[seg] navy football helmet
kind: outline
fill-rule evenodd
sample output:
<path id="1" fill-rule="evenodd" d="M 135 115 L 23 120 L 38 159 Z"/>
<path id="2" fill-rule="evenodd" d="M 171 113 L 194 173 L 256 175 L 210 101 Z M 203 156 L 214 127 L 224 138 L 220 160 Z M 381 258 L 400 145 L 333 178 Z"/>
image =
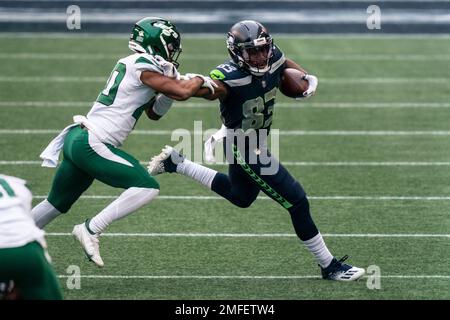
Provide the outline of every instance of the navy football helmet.
<path id="1" fill-rule="evenodd" d="M 244 20 L 233 25 L 227 35 L 227 48 L 232 59 L 236 63 L 242 68 L 246 69 L 252 74 L 256 76 L 261 76 L 270 70 L 272 64 L 273 48 L 273 39 L 264 26 L 258 22 L 251 20 Z"/>

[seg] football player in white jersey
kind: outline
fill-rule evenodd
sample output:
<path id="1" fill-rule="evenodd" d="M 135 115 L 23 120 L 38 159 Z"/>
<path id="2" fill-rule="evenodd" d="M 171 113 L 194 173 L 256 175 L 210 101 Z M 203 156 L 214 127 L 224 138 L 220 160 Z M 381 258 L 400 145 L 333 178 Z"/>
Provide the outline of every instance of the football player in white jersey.
<path id="1" fill-rule="evenodd" d="M 173 100 L 186 100 L 203 87 L 208 88 L 213 94 L 215 85 L 211 79 L 200 75 L 190 75 L 187 80 L 181 79 L 177 69 L 177 59 L 181 51 L 181 37 L 175 26 L 169 21 L 154 17 L 148 17 L 137 22 L 132 31 L 128 47 L 135 53 L 118 61 L 105 87 L 101 92 L 87 116 L 74 116 L 74 124 L 64 129 L 49 145 L 40 156 L 44 161 L 43 166 L 57 166 L 59 151 L 63 150 L 64 158 L 57 171 L 48 197 L 31 210 L 38 227 L 42 228 L 62 213 L 66 213 L 82 194 L 96 179 L 111 186 L 126 189 L 117 199 L 92 218 L 74 227 L 72 234 L 81 244 L 88 258 L 101 268 L 104 264 L 99 251 L 98 237 L 112 222 L 130 214 L 154 199 L 159 194 L 159 184 L 135 158 L 119 148 L 133 129 L 140 116 L 145 112 L 150 119 L 157 120 L 169 110 Z"/>
<path id="2" fill-rule="evenodd" d="M 0 174 L 0 283 L 7 284 L 12 280 L 20 298 L 36 300 L 47 299 L 55 300 L 62 299 L 61 289 L 50 262 L 50 258 L 46 250 L 46 244 L 43 231 L 37 228 L 30 213 L 32 196 L 24 180 L 18 178 Z M 1 297 L 5 292 L 0 292 Z M 9 288 L 4 288 L 6 292 Z"/>

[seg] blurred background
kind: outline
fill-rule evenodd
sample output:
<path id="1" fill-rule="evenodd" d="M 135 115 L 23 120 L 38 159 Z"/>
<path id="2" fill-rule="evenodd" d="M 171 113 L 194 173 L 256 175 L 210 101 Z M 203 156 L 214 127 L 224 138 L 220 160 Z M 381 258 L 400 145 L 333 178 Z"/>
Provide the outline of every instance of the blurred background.
<path id="1" fill-rule="evenodd" d="M 368 31 L 365 23 L 368 16 L 367 9 L 370 5 L 378 5 L 383 14 L 383 26 L 379 33 L 446 33 L 450 31 L 450 2 L 446 0 L 330 0 L 304 0 L 300 1 L 290 0 L 269 1 L 265 0 L 230 0 L 226 1 L 216 0 L 200 0 L 194 1 L 172 0 L 141 1 L 131 0 L 93 0 L 71 1 L 43 0 L 0 0 L 0 31 L 25 32 L 63 32 L 67 30 L 65 24 L 67 16 L 66 9 L 71 5 L 78 5 L 82 11 L 82 29 L 78 32 L 129 32 L 129 25 L 138 20 L 142 15 L 163 16 L 176 22 L 181 32 L 210 33 L 221 33 L 236 21 L 247 19 L 255 19 L 267 24 L 271 32 L 282 33 L 364 33 Z"/>

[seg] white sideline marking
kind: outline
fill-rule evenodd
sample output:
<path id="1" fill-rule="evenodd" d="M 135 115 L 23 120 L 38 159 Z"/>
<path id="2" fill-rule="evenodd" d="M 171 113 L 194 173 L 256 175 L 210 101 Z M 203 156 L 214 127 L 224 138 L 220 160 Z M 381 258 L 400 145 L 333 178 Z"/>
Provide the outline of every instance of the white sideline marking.
<path id="1" fill-rule="evenodd" d="M 182 237 L 195 238 L 200 237 L 213 238 L 217 237 L 224 238 L 271 238 L 298 237 L 294 234 L 282 233 L 102 233 L 101 237 Z M 357 238 L 450 238 L 450 234 L 321 234 L 325 237 L 334 237 Z M 49 232 L 51 233 L 46 233 L 47 236 L 72 236 L 72 234 L 70 233 Z"/>
<path id="2" fill-rule="evenodd" d="M 330 130 L 326 131 L 316 130 L 280 130 L 279 132 L 281 136 L 446 136 L 450 135 L 450 130 L 432 131 L 405 131 L 383 130 Z M 0 134 L 56 134 L 60 133 L 62 129 L 0 129 Z M 170 135 L 177 130 L 135 130 L 130 134 L 139 135 L 148 135 L 153 136 Z M 203 132 L 190 131 L 191 134 L 203 134 Z"/>
<path id="3" fill-rule="evenodd" d="M 404 161 L 396 162 L 374 162 L 376 161 L 368 162 L 347 162 L 343 161 L 339 162 L 307 162 L 287 161 L 283 161 L 282 164 L 286 166 L 450 166 L 450 162 L 408 162 Z M 0 165 L 41 165 L 42 161 L 22 160 L 9 161 L 7 160 L 0 160 Z M 208 166 L 217 166 L 224 165 L 226 164 L 208 164 Z M 140 164 L 144 166 L 149 163 L 145 161 L 141 161 Z"/>
<path id="4" fill-rule="evenodd" d="M 321 277 L 316 275 L 265 275 L 261 276 L 247 275 L 81 275 L 77 276 L 67 275 L 58 275 L 58 278 L 80 278 L 103 279 L 256 279 L 267 280 L 276 279 L 280 280 L 285 279 L 321 279 Z M 381 274 L 379 278 L 404 279 L 450 279 L 450 275 L 385 275 Z M 362 278 L 369 278 L 367 275 Z"/>
<path id="5" fill-rule="evenodd" d="M 276 108 L 284 108 L 288 109 L 295 108 L 332 108 L 344 109 L 351 108 L 450 108 L 450 103 L 444 102 L 394 102 L 390 103 L 352 102 L 299 102 L 282 102 L 276 103 Z M 84 101 L 0 101 L 0 107 L 25 107 L 48 108 L 56 107 L 61 108 L 67 108 L 82 107 L 91 108 L 94 102 Z M 217 103 L 213 102 L 209 103 L 201 102 L 191 103 L 193 102 L 184 102 L 180 103 L 175 103 L 174 107 L 178 109 L 199 108 L 208 108 L 217 112 Z"/>
<path id="6" fill-rule="evenodd" d="M 308 196 L 308 199 L 313 200 L 363 200 L 386 201 L 446 201 L 450 200 L 450 196 Z M 178 196 L 160 195 L 155 199 L 166 200 L 225 200 L 224 198 L 217 196 Z M 93 195 L 91 196 L 81 196 L 80 199 L 92 200 L 115 199 L 119 196 L 107 195 Z M 33 197 L 36 199 L 46 199 L 47 196 L 42 195 L 38 195 Z M 258 199 L 265 200 L 273 200 L 266 196 L 258 196 Z"/>
<path id="7" fill-rule="evenodd" d="M 313 54 L 315 53 L 301 54 L 290 54 L 289 57 L 294 58 L 300 58 L 304 60 L 331 61 L 411 61 L 424 61 L 428 62 L 439 61 L 446 61 L 450 60 L 450 55 L 442 54 L 355 54 Z M 129 54 L 128 53 L 106 54 L 92 53 L 88 54 L 84 53 L 47 53 L 43 52 L 39 53 L 0 53 L 0 59 L 11 60 L 27 60 L 31 59 L 40 60 L 75 60 L 79 61 L 90 60 L 104 60 L 106 59 L 117 60 Z M 205 56 L 190 54 L 183 54 L 181 60 L 200 60 L 204 61 L 215 60 L 224 60 L 228 59 L 228 56 L 224 54 L 210 54 Z"/>
<path id="8" fill-rule="evenodd" d="M 319 80 L 323 83 L 327 83 L 340 85 L 353 84 L 409 84 L 413 83 L 415 84 L 419 83 L 424 84 L 424 83 L 437 84 L 447 84 L 450 82 L 450 78 L 415 78 L 411 77 L 412 78 L 336 78 L 322 78 Z M 83 76 L 46 76 L 48 77 L 40 76 L 0 76 L 0 82 L 18 82 L 22 83 L 27 82 L 40 82 L 38 83 L 49 82 L 63 83 L 70 82 L 78 82 L 82 83 L 91 82 L 106 82 L 107 77 Z"/>

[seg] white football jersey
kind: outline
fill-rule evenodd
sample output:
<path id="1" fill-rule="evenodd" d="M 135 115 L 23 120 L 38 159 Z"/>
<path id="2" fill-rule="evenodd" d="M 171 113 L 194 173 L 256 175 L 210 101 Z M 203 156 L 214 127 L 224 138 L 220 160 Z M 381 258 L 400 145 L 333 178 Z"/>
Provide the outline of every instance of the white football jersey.
<path id="1" fill-rule="evenodd" d="M 44 236 L 44 232 L 36 226 L 31 215 L 31 208 L 32 194 L 26 186 L 26 181 L 18 178 L 0 174 L 0 248 L 7 248 L 20 247 L 34 241 L 38 241 L 45 244 Z"/>
<path id="2" fill-rule="evenodd" d="M 142 114 L 144 110 L 157 93 L 151 88 L 141 82 L 140 78 L 142 71 L 153 71 L 163 74 L 163 70 L 158 61 L 152 55 L 140 53 L 136 53 L 127 57 L 120 59 L 110 76 L 105 88 L 99 95 L 96 101 L 87 116 L 90 126 L 103 143 L 109 143 L 117 147 L 121 145 L 133 129 L 137 121 Z"/>

